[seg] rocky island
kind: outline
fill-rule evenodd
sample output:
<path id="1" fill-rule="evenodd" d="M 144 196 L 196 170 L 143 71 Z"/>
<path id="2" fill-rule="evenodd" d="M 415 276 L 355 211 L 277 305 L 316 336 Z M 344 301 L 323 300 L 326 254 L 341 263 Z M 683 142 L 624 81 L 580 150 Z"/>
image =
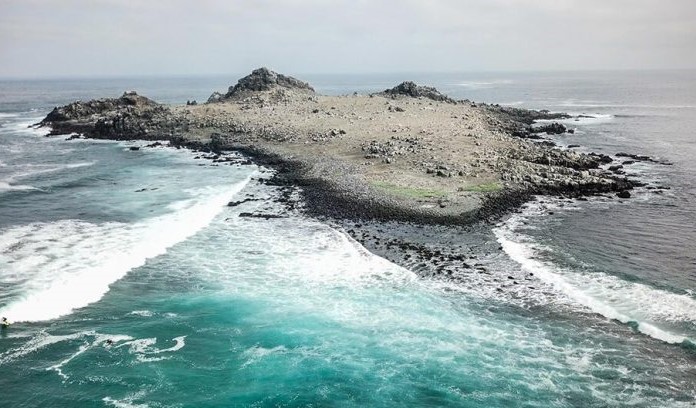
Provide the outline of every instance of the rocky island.
<path id="1" fill-rule="evenodd" d="M 501 213 L 537 194 L 571 197 L 607 193 L 628 197 L 634 184 L 616 166 L 609 168 L 612 158 L 604 155 L 578 153 L 557 147 L 543 136 L 573 131 L 552 120 L 569 118 L 569 115 L 454 100 L 433 88 L 405 82 L 382 92 L 366 95 L 327 96 L 316 93 L 310 84 L 260 67 L 223 93 L 215 92 L 204 104 L 188 103 L 182 106 L 165 106 L 133 92 L 124 93 L 120 98 L 76 102 L 54 109 L 39 125 L 52 128 L 51 135 L 81 135 L 91 138 L 126 140 L 137 139 L 160 141 L 218 154 L 225 151 L 239 151 L 261 164 L 276 168 L 278 182 L 299 186 L 311 213 L 339 218 L 393 220 L 443 224 L 464 224 Z"/>

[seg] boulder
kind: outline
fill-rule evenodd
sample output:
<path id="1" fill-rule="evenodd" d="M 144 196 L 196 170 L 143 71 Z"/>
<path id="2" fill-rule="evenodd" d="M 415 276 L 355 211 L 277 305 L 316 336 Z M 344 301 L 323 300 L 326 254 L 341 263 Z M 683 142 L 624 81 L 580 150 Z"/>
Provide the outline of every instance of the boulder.
<path id="1" fill-rule="evenodd" d="M 219 92 L 213 92 L 209 98 L 208 97 L 207 103 L 212 103 L 219 102 L 224 98 L 224 94 L 223 94 Z"/>
<path id="2" fill-rule="evenodd" d="M 557 122 L 552 123 L 543 125 L 533 128 L 533 133 L 546 133 L 550 135 L 562 134 L 567 132 L 567 128 L 564 125 Z"/>

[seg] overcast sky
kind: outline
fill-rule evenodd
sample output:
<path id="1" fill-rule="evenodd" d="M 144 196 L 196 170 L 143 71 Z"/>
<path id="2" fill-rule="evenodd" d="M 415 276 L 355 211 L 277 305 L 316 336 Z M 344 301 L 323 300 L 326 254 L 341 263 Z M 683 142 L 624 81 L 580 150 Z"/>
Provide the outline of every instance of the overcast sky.
<path id="1" fill-rule="evenodd" d="M 229 0 L 0 0 L 0 77 L 31 77 L 243 73 L 259 66 L 267 66 L 280 72 L 299 73 L 454 72 L 459 71 L 656 68 L 696 68 L 696 0 L 276 0 L 239 1 Z"/>

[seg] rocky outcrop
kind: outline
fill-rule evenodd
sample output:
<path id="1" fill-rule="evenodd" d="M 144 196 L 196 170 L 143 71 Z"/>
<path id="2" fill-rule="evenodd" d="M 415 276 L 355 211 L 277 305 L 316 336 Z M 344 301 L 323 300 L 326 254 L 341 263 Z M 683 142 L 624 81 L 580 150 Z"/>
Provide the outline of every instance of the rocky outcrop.
<path id="1" fill-rule="evenodd" d="M 567 132 L 573 133 L 563 125 L 555 122 L 548 125 L 544 125 L 535 127 L 531 126 L 537 121 L 542 120 L 556 120 L 573 118 L 565 113 L 556 113 L 545 110 L 533 110 L 502 106 L 498 105 L 478 104 L 477 106 L 491 114 L 491 117 L 496 118 L 494 125 L 509 134 L 517 137 L 535 139 L 539 139 L 538 133 L 559 134 Z"/>
<path id="2" fill-rule="evenodd" d="M 183 124 L 180 118 L 174 118 L 168 108 L 150 99 L 133 92 L 125 92 L 120 98 L 106 98 L 84 102 L 79 101 L 60 107 L 55 108 L 37 125 L 52 127 L 51 135 L 59 135 L 76 133 L 95 138 L 122 139 L 169 139 L 177 129 L 181 129 Z"/>
<path id="3" fill-rule="evenodd" d="M 452 103 L 456 103 L 456 101 L 449 97 L 441 93 L 435 87 L 420 86 L 411 81 L 406 81 L 392 88 L 379 93 L 379 95 L 391 97 L 406 96 L 416 98 L 425 98 L 437 101 Z"/>
<path id="4" fill-rule="evenodd" d="M 628 158 L 632 159 L 631 163 L 625 160 L 624 164 L 632 164 L 632 162 L 640 161 L 653 163 L 665 165 L 672 165 L 672 163 L 668 161 L 664 160 L 659 160 L 646 155 L 631 154 L 623 152 L 616 153 L 616 157 L 624 158 Z"/>
<path id="5" fill-rule="evenodd" d="M 219 102 L 230 99 L 245 97 L 257 92 L 262 92 L 276 90 L 289 90 L 307 93 L 314 93 L 314 89 L 307 83 L 292 77 L 277 73 L 264 67 L 252 71 L 251 74 L 240 79 L 236 85 L 229 87 L 228 92 L 223 95 L 217 92 L 213 93 L 208 100 L 209 103 Z"/>
<path id="6" fill-rule="evenodd" d="M 93 100 L 87 102 L 77 101 L 61 107 L 55 107 L 42 122 L 58 122 L 72 120 L 78 120 L 88 118 L 94 115 L 100 114 L 105 112 L 121 110 L 144 110 L 162 108 L 161 105 L 150 99 L 139 95 L 132 90 L 131 92 L 126 92 L 119 98 L 105 98 Z"/>
<path id="7" fill-rule="evenodd" d="M 547 110 L 536 110 L 511 107 L 497 105 L 479 104 L 479 106 L 492 113 L 496 114 L 500 117 L 522 124 L 531 125 L 535 122 L 541 120 L 550 120 L 569 119 L 573 117 L 566 113 L 551 112 Z"/>
<path id="8" fill-rule="evenodd" d="M 209 98 L 208 97 L 207 103 L 214 103 L 219 102 L 223 99 L 225 95 L 219 92 L 213 92 Z"/>
<path id="9" fill-rule="evenodd" d="M 564 125 L 557 122 L 552 122 L 554 123 L 544 124 L 537 127 L 533 127 L 532 131 L 535 133 L 545 133 L 549 135 L 556 135 L 565 133 L 569 130 Z"/>

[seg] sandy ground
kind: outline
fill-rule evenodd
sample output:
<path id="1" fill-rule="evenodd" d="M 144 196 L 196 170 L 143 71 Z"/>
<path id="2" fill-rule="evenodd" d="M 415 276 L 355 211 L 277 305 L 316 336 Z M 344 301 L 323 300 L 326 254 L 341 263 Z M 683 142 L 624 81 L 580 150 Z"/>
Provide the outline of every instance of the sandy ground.
<path id="1" fill-rule="evenodd" d="M 201 105 L 174 107 L 176 113 L 200 125 L 187 136 L 206 142 L 213 133 L 230 134 L 224 139 L 231 143 L 251 144 L 287 158 L 293 158 L 311 165 L 311 174 L 341 183 L 345 177 L 386 194 L 403 205 L 414 206 L 439 212 L 453 213 L 471 211 L 477 208 L 483 193 L 502 189 L 502 172 L 515 161 L 507 152 L 528 148 L 527 143 L 494 130 L 490 115 L 468 104 L 457 104 L 407 97 L 394 98 L 374 95 L 326 96 L 284 91 L 274 91 L 235 101 Z"/>

